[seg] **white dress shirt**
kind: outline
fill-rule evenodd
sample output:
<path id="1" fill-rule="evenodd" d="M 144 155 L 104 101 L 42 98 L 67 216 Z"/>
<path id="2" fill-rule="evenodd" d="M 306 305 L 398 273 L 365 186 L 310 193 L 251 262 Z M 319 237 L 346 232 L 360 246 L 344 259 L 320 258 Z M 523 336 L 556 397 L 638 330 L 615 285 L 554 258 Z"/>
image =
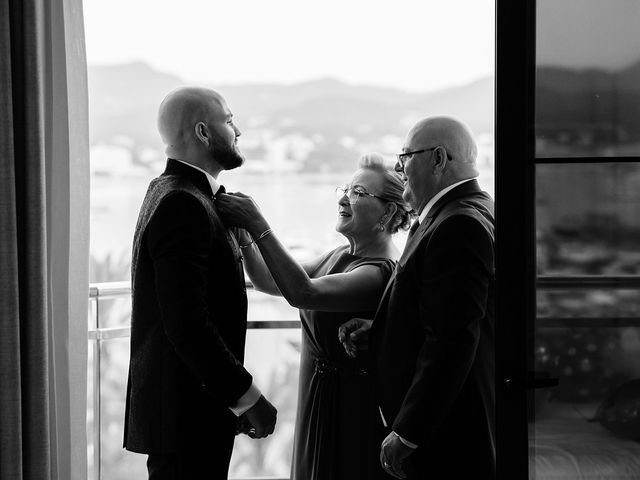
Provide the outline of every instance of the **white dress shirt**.
<path id="1" fill-rule="evenodd" d="M 469 181 L 474 180 L 474 178 L 470 178 L 458 182 L 451 185 L 441 190 L 435 195 L 431 198 L 420 213 L 418 219 L 419 223 L 422 223 L 430 211 L 437 201 L 441 198 L 447 193 L 456 187 Z"/>
<path id="2" fill-rule="evenodd" d="M 240 416 L 256 404 L 262 394 L 253 381 L 248 390 L 238 399 L 234 405 L 229 407 L 232 412 L 237 416 Z M 174 159 L 201 172 L 205 175 L 210 185 L 213 196 L 217 193 L 220 187 L 220 185 L 212 175 L 200 168 L 187 162 L 178 159 Z"/>

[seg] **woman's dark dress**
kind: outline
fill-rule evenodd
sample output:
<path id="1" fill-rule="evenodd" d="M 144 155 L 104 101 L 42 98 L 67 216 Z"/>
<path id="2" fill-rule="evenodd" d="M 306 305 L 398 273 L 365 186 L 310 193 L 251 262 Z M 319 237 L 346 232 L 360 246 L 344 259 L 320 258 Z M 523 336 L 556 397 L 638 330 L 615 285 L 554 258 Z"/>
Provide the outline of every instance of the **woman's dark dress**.
<path id="1" fill-rule="evenodd" d="M 368 351 L 360 352 L 355 359 L 348 357 L 338 339 L 338 327 L 353 317 L 373 318 L 377 305 L 375 301 L 366 312 L 328 312 L 312 310 L 300 310 L 302 325 L 302 342 L 300 366 L 300 377 L 291 480 L 347 480 L 392 478 L 385 475 L 378 462 L 380 444 L 384 436 L 376 402 L 374 397 L 372 380 L 367 373 Z M 378 265 L 382 271 L 385 279 L 380 292 L 380 297 L 395 265 L 390 259 L 358 257 L 349 253 L 349 246 L 344 246 L 334 250 L 321 259 L 310 277 L 317 278 L 328 274 L 348 272 L 362 265 Z"/>

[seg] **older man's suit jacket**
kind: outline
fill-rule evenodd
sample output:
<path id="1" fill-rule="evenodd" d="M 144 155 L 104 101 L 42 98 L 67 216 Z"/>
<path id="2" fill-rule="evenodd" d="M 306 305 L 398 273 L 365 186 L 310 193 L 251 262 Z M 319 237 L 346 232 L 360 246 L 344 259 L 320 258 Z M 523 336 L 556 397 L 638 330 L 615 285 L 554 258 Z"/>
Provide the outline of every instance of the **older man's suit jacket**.
<path id="1" fill-rule="evenodd" d="M 212 198 L 211 188 L 204 174 L 177 161 L 169 159 L 164 173 L 150 184 L 139 215 L 134 238 L 132 265 L 131 353 L 126 401 L 124 447 L 138 453 L 165 453 L 222 447 L 229 451 L 238 421 L 229 409 L 250 387 L 252 378 L 242 365 L 245 345 L 247 304 L 244 275 L 237 243 L 218 217 Z"/>
<path id="2" fill-rule="evenodd" d="M 467 478 L 490 479 L 495 476 L 494 373 L 494 231 L 493 202 L 487 194 L 481 191 L 476 181 L 472 180 L 456 187 L 441 198 L 408 241 L 402 256 L 383 296 L 373 323 L 370 340 L 376 362 L 377 389 L 382 413 L 392 429 L 403 438 L 420 446 L 409 457 L 407 468 L 420 478 Z"/>

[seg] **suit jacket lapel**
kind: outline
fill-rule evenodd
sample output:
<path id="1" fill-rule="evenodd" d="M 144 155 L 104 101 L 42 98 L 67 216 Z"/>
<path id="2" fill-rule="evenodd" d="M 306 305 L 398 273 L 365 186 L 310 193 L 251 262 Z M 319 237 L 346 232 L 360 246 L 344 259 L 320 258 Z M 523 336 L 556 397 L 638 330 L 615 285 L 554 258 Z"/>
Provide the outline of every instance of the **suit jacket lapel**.
<path id="1" fill-rule="evenodd" d="M 428 215 L 424 220 L 419 226 L 413 235 L 408 240 L 398 263 L 401 265 L 405 264 L 407 259 L 414 251 L 416 247 L 419 243 L 421 238 L 424 234 L 431 223 L 434 217 Z"/>
<path id="2" fill-rule="evenodd" d="M 414 252 L 416 247 L 435 219 L 447 204 L 462 197 L 481 192 L 481 190 L 477 180 L 473 179 L 460 185 L 448 192 L 436 202 L 430 210 L 426 217 L 420 225 L 413 236 L 409 240 L 398 263 L 404 265 L 408 257 Z"/>
<path id="3" fill-rule="evenodd" d="M 217 215 L 217 209 L 213 200 L 214 196 L 217 192 L 212 192 L 210 184 L 205 175 L 199 171 L 174 159 L 168 158 L 164 175 L 177 175 L 187 179 L 197 187 L 209 200 L 212 207 Z M 217 221 L 221 223 L 225 235 L 235 257 L 240 260 L 243 259 L 235 233 L 224 224 L 219 217 Z M 224 191 L 224 187 L 221 186 L 220 191 Z"/>
<path id="4" fill-rule="evenodd" d="M 420 239 L 432 221 L 428 215 L 423 222 L 418 227 L 408 240 L 401 256 L 386 286 L 380 301 L 374 318 L 378 317 L 378 312 L 384 312 L 388 301 L 391 289 L 395 281 L 396 274 L 399 267 L 404 266 L 406 260 L 413 252 L 418 244 Z"/>

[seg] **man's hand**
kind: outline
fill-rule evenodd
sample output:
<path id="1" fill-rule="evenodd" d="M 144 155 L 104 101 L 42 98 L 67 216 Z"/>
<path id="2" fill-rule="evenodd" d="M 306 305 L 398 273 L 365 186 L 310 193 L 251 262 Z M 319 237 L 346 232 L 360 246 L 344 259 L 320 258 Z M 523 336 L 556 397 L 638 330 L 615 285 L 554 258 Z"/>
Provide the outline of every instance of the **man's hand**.
<path id="1" fill-rule="evenodd" d="M 237 418 L 236 429 L 236 435 L 244 434 L 248 435 L 251 430 L 255 430 L 251 425 L 244 414 Z"/>
<path id="2" fill-rule="evenodd" d="M 353 318 L 339 327 L 338 334 L 338 338 L 348 355 L 352 358 L 356 356 L 358 350 L 363 350 L 368 348 L 368 339 L 369 331 L 372 325 L 373 320 L 358 318 Z"/>
<path id="3" fill-rule="evenodd" d="M 277 412 L 275 407 L 261 395 L 256 404 L 247 411 L 243 415 L 249 423 L 251 427 L 247 433 L 251 438 L 263 438 L 274 432 L 276 422 Z"/>
<path id="4" fill-rule="evenodd" d="M 406 478 L 406 474 L 403 469 L 402 465 L 405 459 L 413 452 L 412 448 L 404 444 L 396 434 L 392 432 L 382 441 L 380 456 L 380 461 L 383 469 L 389 474 L 396 478 L 402 479 Z"/>

